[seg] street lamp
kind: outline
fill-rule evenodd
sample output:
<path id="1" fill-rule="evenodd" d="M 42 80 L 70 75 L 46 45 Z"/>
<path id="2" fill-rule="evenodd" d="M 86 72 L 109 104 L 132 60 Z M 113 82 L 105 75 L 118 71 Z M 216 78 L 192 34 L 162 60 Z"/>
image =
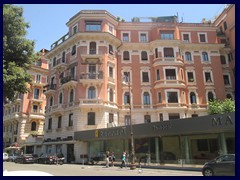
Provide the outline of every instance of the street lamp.
<path id="1" fill-rule="evenodd" d="M 130 119 L 130 127 L 131 143 L 131 160 L 130 169 L 132 170 L 136 169 L 135 158 L 134 142 L 133 132 L 132 121 L 132 117 L 131 102 L 131 89 L 130 76 L 130 72 L 128 72 L 127 75 L 124 75 L 124 84 L 127 84 L 128 85 L 129 93 L 129 103 Z"/>

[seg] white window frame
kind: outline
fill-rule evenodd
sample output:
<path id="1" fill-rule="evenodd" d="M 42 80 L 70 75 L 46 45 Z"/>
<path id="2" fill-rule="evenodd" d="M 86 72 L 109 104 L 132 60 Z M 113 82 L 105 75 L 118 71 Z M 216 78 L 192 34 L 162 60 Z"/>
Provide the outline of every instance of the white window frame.
<path id="1" fill-rule="evenodd" d="M 191 101 L 190 94 L 191 92 L 195 93 L 196 99 L 196 104 L 199 104 L 198 95 L 197 91 L 195 90 L 191 90 L 193 89 L 189 90 L 188 95 L 188 104 L 191 105 Z"/>
<path id="2" fill-rule="evenodd" d="M 181 104 L 180 91 L 181 90 L 175 89 L 167 89 L 166 88 L 165 93 L 166 100 L 165 100 L 167 104 Z M 168 98 L 167 93 L 169 92 L 177 92 L 178 102 L 179 103 L 170 103 L 168 102 Z"/>
<path id="3" fill-rule="evenodd" d="M 208 98 L 208 93 L 211 92 L 213 93 L 213 98 L 216 99 L 216 95 L 214 90 L 207 90 L 205 96 L 207 104 L 209 103 Z"/>
<path id="4" fill-rule="evenodd" d="M 211 59 L 210 52 L 208 51 L 202 51 L 200 52 L 201 58 L 202 65 L 203 64 L 210 64 L 211 63 Z M 204 61 L 203 58 L 203 54 L 201 53 L 206 52 L 208 56 L 208 61 Z"/>
<path id="5" fill-rule="evenodd" d="M 70 89 L 69 89 L 68 102 L 69 104 L 70 102 L 71 90 L 73 90 L 73 102 L 71 103 L 74 103 L 75 99 L 75 90 L 76 89 L 72 88 Z"/>
<path id="6" fill-rule="evenodd" d="M 183 42 L 190 43 L 191 43 L 191 32 L 181 32 L 181 37 Z M 188 34 L 189 38 L 189 41 L 184 40 L 184 34 Z"/>
<path id="7" fill-rule="evenodd" d="M 109 23 L 108 24 L 108 32 L 114 35 L 115 35 L 115 29 L 113 25 Z M 112 33 L 110 30 L 110 26 L 112 29 Z"/>
<path id="8" fill-rule="evenodd" d="M 187 83 L 190 84 L 196 83 L 196 79 L 195 70 L 186 70 L 186 75 L 185 73 Z M 193 74 L 194 81 L 193 82 L 189 82 L 188 76 L 188 72 L 192 72 Z"/>
<path id="9" fill-rule="evenodd" d="M 78 24 L 74 24 L 76 25 L 72 26 L 72 35 L 76 34 L 78 30 Z M 74 34 L 74 29 L 76 26 L 76 32 Z"/>
<path id="10" fill-rule="evenodd" d="M 149 67 L 142 67 L 140 71 L 141 85 L 150 85 L 151 83 L 151 78 L 150 73 L 151 75 Z M 149 82 L 143 82 L 143 78 L 142 80 L 143 76 L 143 72 L 147 72 L 148 74 Z"/>
<path id="11" fill-rule="evenodd" d="M 144 89 L 146 88 L 142 89 L 141 98 L 142 109 L 143 108 L 145 107 L 143 106 L 150 106 L 151 109 L 152 107 L 152 95 L 150 89 Z M 150 104 L 144 104 L 144 100 L 143 96 L 145 92 L 148 92 L 149 94 Z"/>
<path id="12" fill-rule="evenodd" d="M 199 32 L 197 33 L 198 35 L 198 42 L 201 43 L 208 43 L 208 37 L 206 32 Z M 201 35 L 204 34 L 205 35 L 205 39 L 206 41 L 205 42 L 201 42 L 200 39 L 200 35 Z"/>
<path id="13" fill-rule="evenodd" d="M 140 51 L 139 58 L 140 56 L 140 63 L 146 64 L 150 62 L 150 52 L 146 50 L 144 50 Z M 147 54 L 147 58 L 149 59 L 145 60 L 142 60 L 142 55 L 141 57 L 142 53 L 142 52 L 143 51 L 145 51 Z"/>
<path id="14" fill-rule="evenodd" d="M 131 41 L 131 32 L 129 31 L 122 31 L 121 34 L 121 38 L 124 43 L 132 42 Z M 123 38 L 123 34 L 128 34 L 129 41 L 124 41 Z"/>
<path id="15" fill-rule="evenodd" d="M 229 84 L 227 85 L 225 85 L 225 83 L 223 84 L 227 87 L 231 87 L 232 85 L 231 81 L 231 77 L 229 73 L 223 73 L 223 77 L 225 75 L 227 75 L 229 80 Z M 224 81 L 224 77 L 223 80 Z"/>
<path id="16" fill-rule="evenodd" d="M 178 68 L 177 67 L 167 66 L 165 67 L 163 67 L 164 73 L 164 81 L 169 80 L 170 80 L 172 79 L 167 79 L 166 76 L 166 69 L 174 69 L 175 71 L 176 77 L 177 78 L 172 80 L 177 80 L 178 80 Z"/>
<path id="17" fill-rule="evenodd" d="M 205 85 L 210 85 L 214 84 L 214 82 L 212 70 L 203 70 L 203 74 L 204 78 L 203 76 L 204 82 Z M 211 78 L 212 82 L 207 82 L 206 80 L 205 73 L 210 73 Z"/>
<path id="18" fill-rule="evenodd" d="M 131 59 L 132 53 L 132 51 L 131 51 L 126 50 L 122 51 L 122 58 L 121 59 L 122 63 L 129 64 L 127 63 L 132 63 L 132 57 Z M 128 51 L 129 53 L 129 60 L 124 60 L 124 51 Z"/>
<path id="19" fill-rule="evenodd" d="M 88 92 L 90 87 L 94 87 L 95 89 L 95 99 L 97 99 L 98 92 L 98 88 L 94 85 L 89 85 L 86 89 L 86 99 L 90 99 L 88 97 Z"/>
<path id="20" fill-rule="evenodd" d="M 144 31 L 140 31 L 139 34 L 139 42 L 142 43 L 147 43 L 148 41 L 148 32 Z M 146 41 L 141 41 L 141 34 L 145 34 L 146 36 Z"/>
<path id="21" fill-rule="evenodd" d="M 42 75 L 38 73 L 37 72 L 35 80 L 37 84 L 38 83 L 41 84 L 42 80 Z M 38 77 L 39 77 L 40 78 L 38 78 Z M 39 79 L 39 82 L 38 80 Z"/>

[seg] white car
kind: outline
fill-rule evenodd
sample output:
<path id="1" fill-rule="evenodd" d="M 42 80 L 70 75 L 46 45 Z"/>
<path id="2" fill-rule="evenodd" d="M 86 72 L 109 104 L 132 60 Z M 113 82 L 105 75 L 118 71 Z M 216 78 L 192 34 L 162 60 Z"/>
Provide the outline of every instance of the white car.
<path id="1" fill-rule="evenodd" d="M 5 153 L 4 151 L 3 156 L 3 161 L 8 161 L 8 153 Z"/>

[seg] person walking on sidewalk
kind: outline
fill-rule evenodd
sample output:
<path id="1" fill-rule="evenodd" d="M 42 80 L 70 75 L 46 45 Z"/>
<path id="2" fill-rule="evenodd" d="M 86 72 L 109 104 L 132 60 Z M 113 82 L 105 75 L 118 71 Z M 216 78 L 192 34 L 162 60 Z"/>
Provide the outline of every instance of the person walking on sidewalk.
<path id="1" fill-rule="evenodd" d="M 114 167 L 115 156 L 113 151 L 111 154 L 111 159 L 110 163 L 111 161 L 111 166 Z"/>
<path id="2" fill-rule="evenodd" d="M 121 167 L 122 169 L 123 165 L 126 167 L 126 152 L 123 152 L 121 159 L 122 160 Z"/>
<path id="3" fill-rule="evenodd" d="M 110 152 L 108 151 L 106 151 L 106 168 L 110 167 L 109 166 L 109 160 Z"/>

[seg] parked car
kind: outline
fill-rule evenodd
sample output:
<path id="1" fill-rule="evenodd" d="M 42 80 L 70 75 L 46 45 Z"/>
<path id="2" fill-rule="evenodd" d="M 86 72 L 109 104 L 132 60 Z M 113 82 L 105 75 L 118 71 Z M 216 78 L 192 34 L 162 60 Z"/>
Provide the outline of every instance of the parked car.
<path id="1" fill-rule="evenodd" d="M 222 155 L 217 157 L 213 160 L 209 161 L 210 162 L 205 163 L 202 169 L 202 174 L 205 176 L 235 176 L 235 154 L 225 154 L 227 155 Z"/>
<path id="2" fill-rule="evenodd" d="M 55 160 L 55 158 L 54 154 L 44 154 L 40 155 L 40 156 L 37 161 L 38 163 L 45 164 L 54 164 Z"/>
<path id="3" fill-rule="evenodd" d="M 39 158 L 37 154 L 32 154 L 33 158 L 34 158 L 34 162 L 37 163 L 38 162 L 38 158 Z"/>
<path id="4" fill-rule="evenodd" d="M 18 156 L 15 160 L 14 162 L 17 163 L 34 163 L 35 161 L 33 156 L 31 155 L 33 154 L 25 154 Z"/>
<path id="5" fill-rule="evenodd" d="M 8 158 L 8 153 L 5 153 L 4 151 L 3 156 L 3 161 L 8 161 L 9 157 Z"/>
<path id="6" fill-rule="evenodd" d="M 15 159 L 20 155 L 14 154 L 10 154 L 8 157 L 8 161 L 13 162 L 15 162 Z"/>

